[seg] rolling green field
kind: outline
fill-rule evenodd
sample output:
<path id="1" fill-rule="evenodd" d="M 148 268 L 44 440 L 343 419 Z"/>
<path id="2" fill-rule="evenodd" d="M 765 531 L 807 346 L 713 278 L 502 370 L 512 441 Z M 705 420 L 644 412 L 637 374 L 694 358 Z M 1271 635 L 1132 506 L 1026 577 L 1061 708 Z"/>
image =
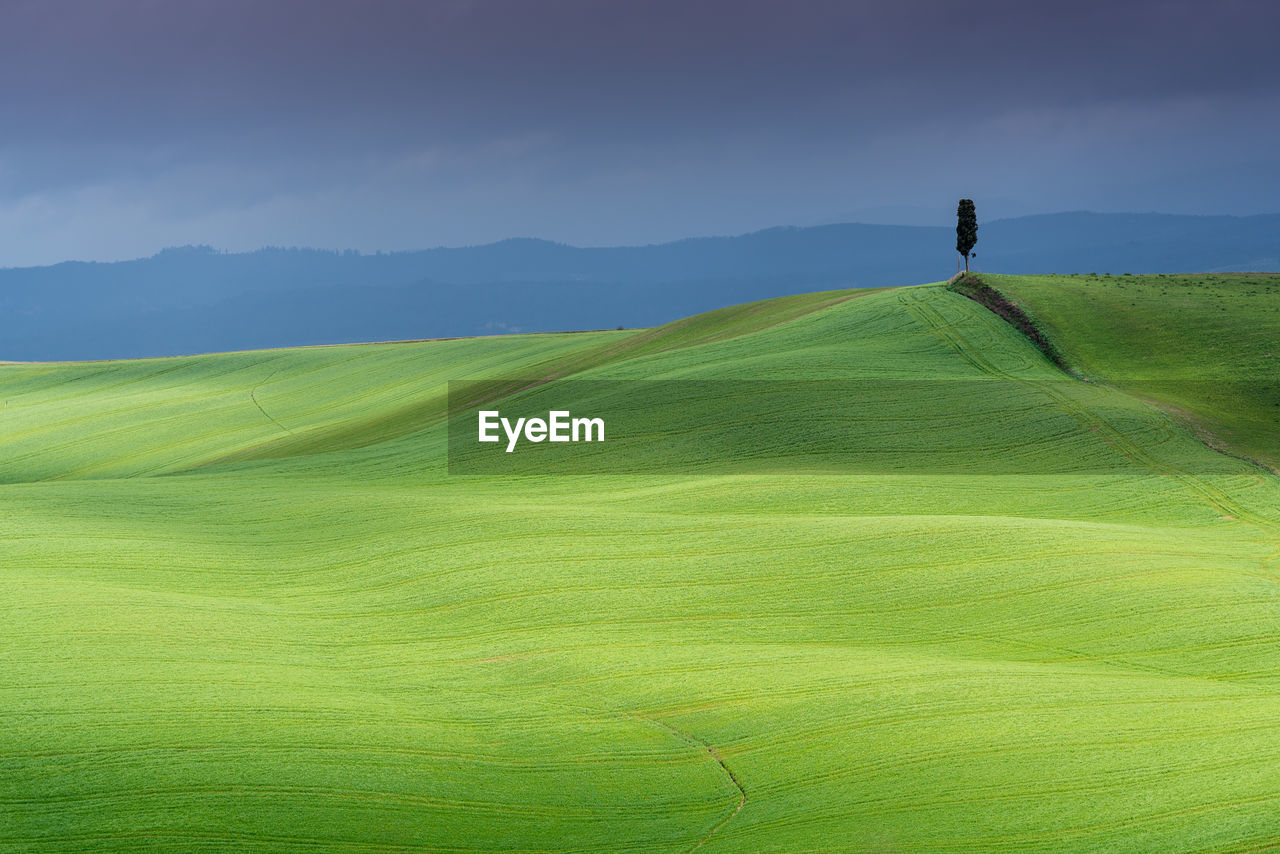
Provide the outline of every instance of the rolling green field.
<path id="1" fill-rule="evenodd" d="M 1086 377 L 1115 386 L 1163 405 L 1212 446 L 1247 457 L 1280 472 L 1280 274 L 1206 274 L 1202 275 L 983 277 L 1029 312 L 1070 363 Z"/>
<path id="2" fill-rule="evenodd" d="M 1191 419 L 1260 460 L 1276 445 L 1254 382 L 1274 373 L 1280 294 L 1272 278 L 1236 306 L 1251 279 L 1226 279 L 1164 299 L 1160 277 L 1102 280 L 990 277 L 1032 314 L 1090 382 L 1068 378 L 999 317 L 941 285 L 814 294 L 730 308 L 656 329 L 297 349 L 138 361 L 0 366 L 0 851 L 588 852 L 1264 851 L 1280 843 L 1280 477 L 1204 444 Z M 449 476 L 446 464 L 446 382 L 503 377 L 537 378 L 541 394 L 574 379 L 953 381 L 971 400 L 916 399 L 919 420 L 885 419 L 904 439 L 1027 462 L 1026 474 L 904 472 L 514 476 Z M 832 420 L 778 417 L 759 425 L 782 461 Z M 1207 381 L 1214 394 L 1151 405 L 1127 380 L 1171 377 Z M 838 411 L 839 400 L 808 400 L 806 414 Z"/>

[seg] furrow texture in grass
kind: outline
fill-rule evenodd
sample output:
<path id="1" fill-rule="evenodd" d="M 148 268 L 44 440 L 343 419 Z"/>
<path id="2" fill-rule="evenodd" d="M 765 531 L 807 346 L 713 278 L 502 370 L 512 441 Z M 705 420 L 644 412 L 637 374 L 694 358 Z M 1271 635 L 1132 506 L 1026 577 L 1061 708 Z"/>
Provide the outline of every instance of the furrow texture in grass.
<path id="1" fill-rule="evenodd" d="M 1241 456 L 1267 460 L 1276 434 L 1266 398 L 1280 297 L 1271 278 L 988 277 L 1035 321 L 1088 382 L 1069 378 L 997 315 L 941 285 L 807 295 L 728 309 L 649 330 L 298 349 L 129 362 L 0 366 L 0 799 L 0 851 L 773 852 L 819 851 L 1246 851 L 1280 840 L 1280 481 L 1262 468 L 1208 447 L 1195 432 L 1207 430 Z M 901 441 L 900 471 L 823 474 L 790 469 L 797 451 L 841 429 L 841 400 L 807 399 L 759 424 L 758 451 L 776 472 L 563 476 L 450 476 L 446 469 L 445 388 L 450 379 L 535 378 L 541 395 L 587 380 L 870 380 L 944 391 L 866 405 L 861 424 Z M 946 447 L 976 463 L 967 473 L 937 473 L 918 463 L 911 448 Z M 1217 382 L 1210 395 L 1154 396 L 1140 380 Z M 669 405 L 658 384 L 631 386 L 636 409 Z M 1027 464 L 1023 475 L 984 474 L 982 461 L 1005 455 Z"/>

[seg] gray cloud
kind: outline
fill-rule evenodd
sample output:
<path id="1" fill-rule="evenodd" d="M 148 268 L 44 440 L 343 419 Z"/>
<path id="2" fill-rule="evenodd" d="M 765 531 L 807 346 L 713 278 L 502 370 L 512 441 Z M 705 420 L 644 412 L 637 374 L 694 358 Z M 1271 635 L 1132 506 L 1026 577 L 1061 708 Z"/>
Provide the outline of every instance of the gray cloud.
<path id="1" fill-rule="evenodd" d="M 360 3 L 335 0 L 7 0 L 0 13 L 0 265 L 145 254 L 173 242 L 206 242 L 234 249 L 285 243 L 374 249 L 475 242 L 519 234 L 586 243 L 636 242 L 741 230 L 873 209 L 946 209 L 958 194 L 990 199 L 986 215 L 1079 207 L 1249 213 L 1277 209 L 1280 173 L 1270 152 L 1279 127 L 1280 58 L 1270 42 L 1280 27 L 1280 6 L 1263 0 L 1206 3 L 1141 0 L 1072 3 L 804 0 L 646 0 L 494 0 Z"/>

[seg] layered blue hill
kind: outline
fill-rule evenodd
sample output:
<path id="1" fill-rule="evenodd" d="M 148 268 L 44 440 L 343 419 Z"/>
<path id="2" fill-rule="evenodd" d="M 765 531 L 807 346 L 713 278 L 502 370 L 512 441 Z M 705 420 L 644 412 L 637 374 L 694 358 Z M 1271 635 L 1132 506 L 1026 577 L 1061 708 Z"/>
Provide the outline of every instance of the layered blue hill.
<path id="1" fill-rule="evenodd" d="M 699 238 L 659 245 L 582 249 L 540 240 L 516 239 L 482 246 L 381 254 L 279 248 L 232 255 L 201 246 L 166 250 L 150 258 L 116 263 L 65 263 L 47 267 L 0 269 L 0 360 L 54 360 L 120 358 L 313 344 L 654 325 L 729 304 L 815 290 L 943 280 L 956 271 L 952 231 L 944 227 L 843 224 L 801 228 L 781 227 L 735 237 Z M 986 272 L 1176 272 L 1280 269 L 1280 215 L 1233 217 L 1070 213 L 1007 219 L 981 225 L 976 266 Z"/>

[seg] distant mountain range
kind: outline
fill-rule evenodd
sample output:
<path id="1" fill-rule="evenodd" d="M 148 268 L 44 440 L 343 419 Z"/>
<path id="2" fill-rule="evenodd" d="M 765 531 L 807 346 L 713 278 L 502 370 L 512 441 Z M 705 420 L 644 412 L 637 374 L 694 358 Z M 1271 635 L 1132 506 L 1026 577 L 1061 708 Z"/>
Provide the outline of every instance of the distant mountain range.
<path id="1" fill-rule="evenodd" d="M 116 263 L 69 262 L 45 267 L 0 269 L 0 360 L 55 360 L 120 358 L 328 343 L 652 325 L 728 304 L 819 289 L 910 284 L 945 279 L 955 272 L 954 231 L 947 227 L 840 224 L 804 228 L 780 227 L 735 237 L 699 238 L 658 245 L 584 249 L 540 240 L 514 239 L 482 246 L 377 254 L 301 249 L 268 249 L 231 255 L 205 247 L 170 248 L 150 258 Z M 1004 273 L 1091 272 L 1134 273 L 1280 270 L 1280 214 L 1245 217 L 1078 213 L 1021 217 L 981 224 L 976 269 Z"/>

